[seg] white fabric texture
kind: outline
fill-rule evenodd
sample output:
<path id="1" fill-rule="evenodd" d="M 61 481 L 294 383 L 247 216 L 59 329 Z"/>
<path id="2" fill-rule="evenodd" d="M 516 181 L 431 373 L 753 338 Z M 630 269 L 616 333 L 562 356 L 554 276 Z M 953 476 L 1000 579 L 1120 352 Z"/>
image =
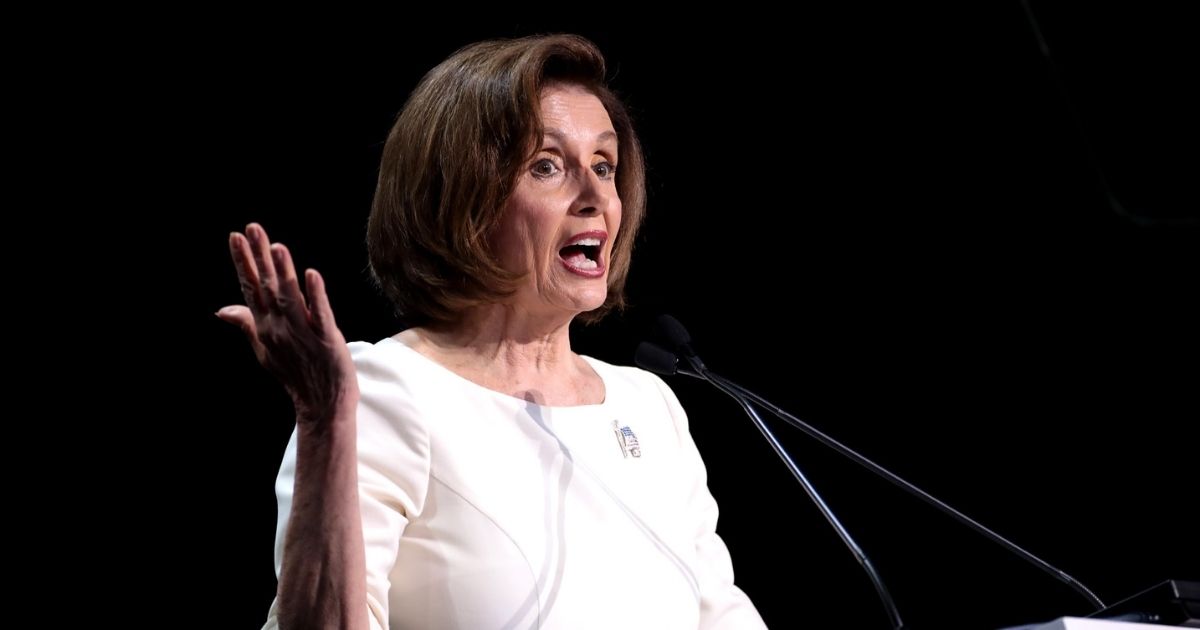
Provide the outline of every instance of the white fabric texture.
<path id="1" fill-rule="evenodd" d="M 372 629 L 718 630 L 766 628 L 748 597 L 735 585 L 727 547 L 715 532 L 718 509 L 707 487 L 705 467 L 688 431 L 686 415 L 672 391 L 653 373 L 584 357 L 605 382 L 604 403 L 570 407 L 541 406 L 476 385 L 389 336 L 376 344 L 351 342 L 361 394 L 357 415 L 360 495 L 366 549 L 367 583 Z M 284 456 L 276 487 L 279 511 L 275 558 L 278 576 L 293 489 L 296 449 L 294 433 Z M 264 630 L 278 627 L 273 604 Z"/>

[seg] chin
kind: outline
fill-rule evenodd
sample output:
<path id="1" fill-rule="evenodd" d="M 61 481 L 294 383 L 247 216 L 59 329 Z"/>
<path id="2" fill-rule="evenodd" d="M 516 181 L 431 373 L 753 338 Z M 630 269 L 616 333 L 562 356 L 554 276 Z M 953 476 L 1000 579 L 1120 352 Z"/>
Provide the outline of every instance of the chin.
<path id="1" fill-rule="evenodd" d="M 606 290 L 598 295 L 592 294 L 593 295 L 579 296 L 573 301 L 575 309 L 578 313 L 583 313 L 592 311 L 601 308 L 604 304 L 607 298 Z"/>

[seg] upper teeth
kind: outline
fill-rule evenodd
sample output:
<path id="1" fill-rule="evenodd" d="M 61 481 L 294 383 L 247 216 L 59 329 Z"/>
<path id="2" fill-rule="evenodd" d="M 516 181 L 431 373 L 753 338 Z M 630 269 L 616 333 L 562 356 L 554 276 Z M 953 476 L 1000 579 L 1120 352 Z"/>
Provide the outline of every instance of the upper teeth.
<path id="1" fill-rule="evenodd" d="M 588 246 L 600 246 L 600 239 L 593 237 L 586 237 L 569 243 L 569 245 Z"/>

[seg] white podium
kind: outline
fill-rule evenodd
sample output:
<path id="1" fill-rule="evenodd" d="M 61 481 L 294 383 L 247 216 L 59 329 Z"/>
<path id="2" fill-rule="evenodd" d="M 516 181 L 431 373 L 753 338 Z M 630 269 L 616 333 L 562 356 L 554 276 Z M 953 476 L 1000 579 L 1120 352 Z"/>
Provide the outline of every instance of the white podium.
<path id="1" fill-rule="evenodd" d="M 1051 622 L 1008 627 L 1000 630 L 1111 630 L 1145 628 L 1183 627 L 1200 628 L 1200 581 L 1167 580 L 1099 611 L 1095 616 L 1110 619 L 1063 617 Z M 1114 621 L 1120 618 L 1149 620 L 1157 622 L 1153 624 L 1128 621 Z"/>
<path id="2" fill-rule="evenodd" d="M 1063 617 L 1048 623 L 1010 627 L 1000 630 L 1118 630 L 1142 628 L 1162 630 L 1165 626 L 1161 625 L 1071 617 Z"/>

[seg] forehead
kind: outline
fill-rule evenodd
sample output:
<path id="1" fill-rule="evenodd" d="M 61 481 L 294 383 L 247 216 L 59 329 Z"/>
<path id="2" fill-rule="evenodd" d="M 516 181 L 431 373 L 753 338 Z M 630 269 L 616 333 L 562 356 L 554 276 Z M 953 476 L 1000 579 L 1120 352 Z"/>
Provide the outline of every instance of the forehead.
<path id="1" fill-rule="evenodd" d="M 601 100 L 591 92 L 581 86 L 569 84 L 553 84 L 542 89 L 540 100 L 540 115 L 548 136 L 553 129 L 563 135 L 595 138 L 605 132 L 614 132 L 613 124 Z"/>

